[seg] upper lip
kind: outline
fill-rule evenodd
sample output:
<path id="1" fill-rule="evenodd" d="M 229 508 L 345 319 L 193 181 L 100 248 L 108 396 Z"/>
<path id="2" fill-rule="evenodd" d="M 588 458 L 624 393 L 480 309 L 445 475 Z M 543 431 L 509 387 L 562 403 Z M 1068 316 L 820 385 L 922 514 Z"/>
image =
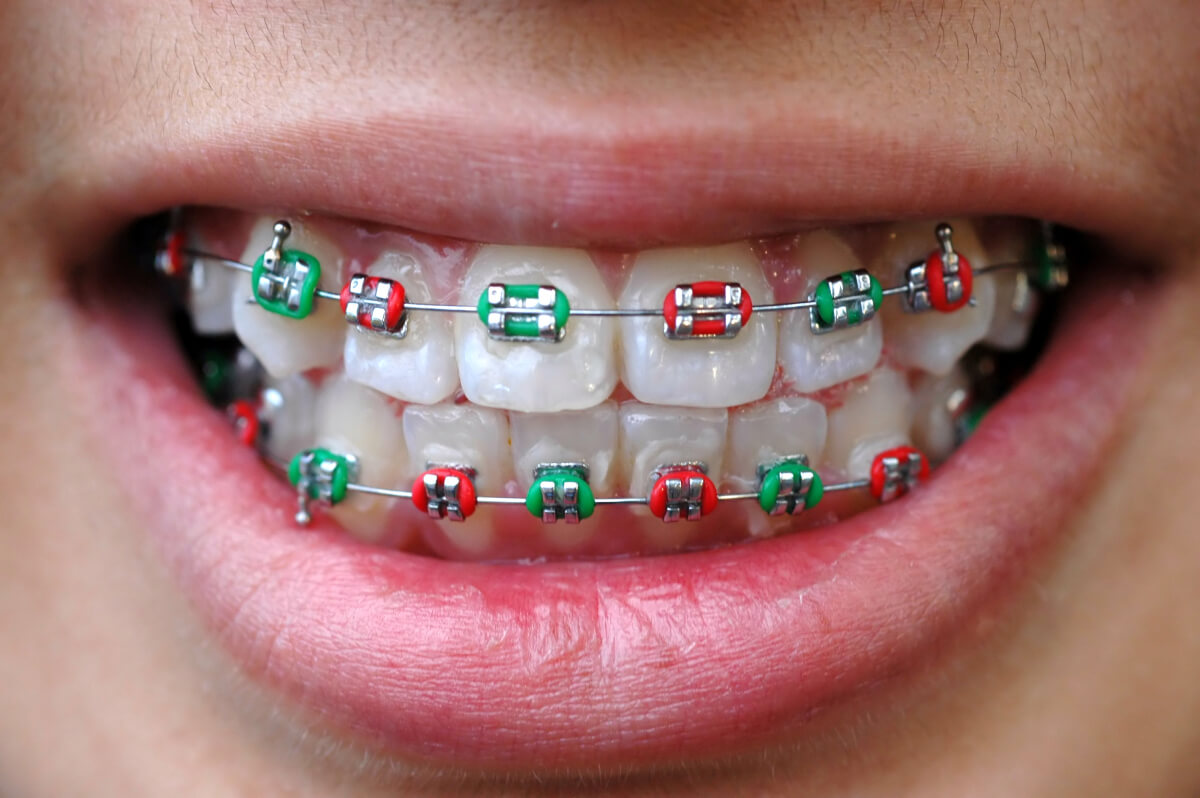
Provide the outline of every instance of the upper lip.
<path id="1" fill-rule="evenodd" d="M 1104 232 L 1130 243 L 1157 247 L 1181 233 L 1131 216 L 1123 200 L 1131 191 L 1120 178 L 1076 169 L 1049 154 L 1007 152 L 972 140 L 964 126 L 942 124 L 941 116 L 909 121 L 902 134 L 886 120 L 831 118 L 807 107 L 708 118 L 702 132 L 680 124 L 671 115 L 598 107 L 542 112 L 572 119 L 568 128 L 538 126 L 535 114 L 502 114 L 484 107 L 467 114 L 391 108 L 345 122 L 315 107 L 304 116 L 293 107 L 285 119 L 248 118 L 218 135 L 197 138 L 189 128 L 167 128 L 159 137 L 127 151 L 83 153 L 102 193 L 79 209 L 97 229 L 114 228 L 128 219 L 180 204 L 263 209 L 294 208 L 483 242 L 626 248 L 676 243 L 711 243 L 825 225 L 899 218 L 1007 214 L 1046 218 L 1088 231 Z"/>

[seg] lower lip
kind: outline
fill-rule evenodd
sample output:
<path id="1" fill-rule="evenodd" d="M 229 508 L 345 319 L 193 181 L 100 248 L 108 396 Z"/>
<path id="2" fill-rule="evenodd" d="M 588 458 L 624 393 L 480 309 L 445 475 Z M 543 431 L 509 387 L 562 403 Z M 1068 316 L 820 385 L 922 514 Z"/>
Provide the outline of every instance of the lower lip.
<path id="1" fill-rule="evenodd" d="M 387 551 L 357 543 L 323 520 L 302 531 L 293 526 L 294 494 L 233 439 L 224 421 L 199 396 L 160 322 L 135 309 L 86 310 L 77 320 L 70 377 L 94 395 L 114 397 L 91 414 L 98 436 L 114 450 L 151 453 L 128 461 L 115 475 L 199 612 L 246 673 L 321 715 L 323 723 L 398 756 L 468 768 L 546 770 L 702 758 L 802 733 L 815 712 L 857 699 L 887 701 L 879 686 L 930 657 L 936 645 L 1019 586 L 1039 552 L 1057 539 L 1073 501 L 1086 490 L 1125 401 L 1145 335 L 1132 335 L 1123 321 L 1146 312 L 1154 297 L 1096 288 L 1072 297 L 1072 311 L 1040 365 L 988 418 L 975 436 L 916 494 L 824 529 L 720 550 L 652 558 L 523 566 L 458 563 Z"/>

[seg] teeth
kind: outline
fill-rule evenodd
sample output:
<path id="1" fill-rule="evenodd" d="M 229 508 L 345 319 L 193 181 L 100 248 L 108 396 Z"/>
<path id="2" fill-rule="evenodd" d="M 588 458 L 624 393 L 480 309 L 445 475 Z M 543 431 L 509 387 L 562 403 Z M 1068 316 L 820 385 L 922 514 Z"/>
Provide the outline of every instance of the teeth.
<path id="1" fill-rule="evenodd" d="M 300 375 L 295 375 L 279 380 L 268 380 L 262 394 L 262 412 L 266 427 L 264 452 L 273 459 L 287 464 L 298 452 L 313 445 L 316 398 L 316 389 L 308 379 Z"/>
<path id="2" fill-rule="evenodd" d="M 722 474 L 728 417 L 726 409 L 706 408 L 689 408 L 651 405 L 631 401 L 620 404 L 620 463 L 630 496 L 643 496 L 649 493 L 652 472 L 659 466 L 693 462 L 705 462 L 709 476 L 715 480 Z"/>
<path id="3" fill-rule="evenodd" d="M 504 411 L 462 404 L 440 404 L 436 405 L 408 405 L 403 412 L 404 433 L 411 459 L 410 473 L 414 476 L 424 471 L 429 464 L 470 466 L 476 471 L 475 484 L 479 495 L 501 495 L 506 493 L 512 477 L 508 422 Z M 456 547 L 476 555 L 487 551 L 494 541 L 494 533 L 487 513 L 477 512 L 463 522 L 446 522 L 438 528 Z"/>
<path id="4" fill-rule="evenodd" d="M 328 379 L 323 383 L 317 396 L 315 430 L 316 445 L 341 453 L 351 454 L 358 458 L 357 482 L 381 488 L 400 488 L 408 461 L 402 424 L 394 407 L 379 393 L 339 376 Z M 355 493 L 331 509 L 331 513 L 354 537 L 377 543 L 385 531 L 387 518 L 396 500 L 378 496 Z"/>
<path id="5" fill-rule="evenodd" d="M 437 405 L 408 405 L 403 412 L 404 431 L 414 475 L 425 470 L 428 463 L 469 466 L 476 471 L 475 483 L 480 493 L 497 495 L 504 492 L 512 476 L 507 416 L 504 412 L 463 404 L 441 404 Z"/>
<path id="6" fill-rule="evenodd" d="M 550 412 L 589 408 L 607 399 L 616 385 L 615 340 L 616 324 L 609 318 L 570 318 L 567 324 L 565 338 L 557 343 L 508 342 L 493 340 L 479 318 L 473 314 L 462 314 L 454 321 L 459 373 L 464 393 L 473 403 L 526 412 Z M 459 302 L 474 306 L 487 286 L 492 282 L 550 284 L 567 294 L 572 309 L 611 307 L 612 298 L 590 257 L 582 250 L 488 245 L 479 250 L 465 276 Z"/>
<path id="7" fill-rule="evenodd" d="M 351 326 L 346 335 L 344 354 L 346 374 L 349 378 L 401 400 L 429 404 L 436 403 L 450 396 L 458 388 L 458 368 L 454 356 L 454 336 L 449 313 L 415 312 L 408 315 L 408 329 L 405 338 L 399 339 Z M 403 284 L 408 302 L 433 302 L 431 288 L 419 262 L 408 254 L 387 252 L 367 269 L 368 274 L 396 280 Z"/>
<path id="8" fill-rule="evenodd" d="M 984 277 L 995 283 L 996 296 L 994 316 L 984 341 L 997 349 L 1013 351 L 1024 347 L 1029 336 L 1039 305 L 1037 292 L 1033 290 L 1026 271 L 1006 270 Z M 993 263 L 1009 263 L 1026 261 L 1029 257 L 1032 224 L 1015 220 L 995 220 L 988 228 L 990 235 L 986 237 L 988 258 Z"/>
<path id="9" fill-rule="evenodd" d="M 905 379 L 899 372 L 880 368 L 860 384 L 849 388 L 841 407 L 829 413 L 828 434 L 824 459 L 831 467 L 841 469 L 849 478 L 860 479 L 868 477 L 872 458 L 882 450 L 909 443 L 909 433 L 912 417 L 912 395 Z"/>
<path id="10" fill-rule="evenodd" d="M 779 342 L 779 359 L 785 373 L 797 391 L 804 393 L 816 392 L 867 373 L 877 365 L 881 354 L 883 339 L 882 323 L 879 318 L 857 327 L 818 335 L 812 334 L 809 313 L 801 311 L 783 313 Z M 788 297 L 787 301 L 807 300 L 821 280 L 839 273 L 862 268 L 862 263 L 849 246 L 829 232 L 819 231 L 806 237 L 795 252 L 794 261 L 803 271 L 805 278 L 796 296 Z"/>
<path id="11" fill-rule="evenodd" d="M 729 449 L 725 467 L 725 480 L 737 492 L 756 490 L 758 486 L 757 467 L 786 456 L 804 454 L 814 466 L 821 462 L 827 434 L 827 418 L 824 406 L 813 400 L 801 397 L 788 397 L 766 401 L 731 411 L 729 419 Z"/>
<path id="12" fill-rule="evenodd" d="M 312 313 L 304 319 L 293 319 L 265 310 L 254 301 L 250 274 L 238 273 L 232 300 L 232 313 L 235 330 L 244 345 L 253 352 L 271 375 L 282 378 L 311 368 L 334 366 L 341 360 L 346 325 L 337 301 L 315 298 Z M 341 289 L 342 257 L 335 245 L 300 222 L 294 222 L 292 235 L 285 242 L 285 248 L 308 252 L 321 263 L 320 288 L 338 293 Z M 272 240 L 273 219 L 262 218 L 255 225 L 241 260 L 253 264 Z"/>
<path id="13" fill-rule="evenodd" d="M 957 443 L 957 421 L 968 405 L 970 386 L 967 376 L 960 367 L 956 367 L 948 375 L 940 377 L 928 375 L 919 379 L 914 392 L 914 409 L 913 438 L 917 446 L 933 461 L 943 461 L 951 454 Z"/>
<path id="14" fill-rule="evenodd" d="M 510 413 L 509 417 L 515 471 L 518 482 L 524 491 L 532 484 L 532 473 L 539 464 L 559 462 L 584 462 L 590 469 L 589 485 L 597 496 L 612 493 L 614 478 L 613 460 L 618 441 L 618 426 L 617 403 L 610 400 L 590 409 L 551 414 Z"/>
<path id="15" fill-rule="evenodd" d="M 195 331 L 202 335 L 222 335 L 232 333 L 234 329 L 232 298 L 241 273 L 219 265 L 198 260 L 191 265 L 187 303 Z M 194 233 L 189 235 L 188 245 L 202 251 L 212 250 L 199 234 Z"/>
<path id="16" fill-rule="evenodd" d="M 973 295 L 976 306 L 968 305 L 949 313 L 937 312 L 907 313 L 902 298 L 891 298 L 884 302 L 882 315 L 887 334 L 889 352 L 897 364 L 940 375 L 946 374 L 969 348 L 983 338 L 991 326 L 995 302 L 995 283 L 985 276 L 975 281 Z M 938 246 L 934 233 L 935 225 L 924 222 L 898 225 L 890 232 L 872 270 L 888 286 L 903 284 L 908 266 L 917 261 L 923 261 Z M 975 271 L 985 267 L 989 262 L 970 222 L 960 220 L 952 223 L 954 248 L 968 258 Z"/>
<path id="17" fill-rule="evenodd" d="M 618 419 L 617 402 L 609 400 L 593 408 L 553 414 L 509 413 L 512 447 L 517 480 L 523 492 L 531 486 L 534 469 L 541 464 L 560 462 L 581 462 L 587 464 L 589 471 L 588 483 L 595 496 L 612 495 L 615 478 L 614 458 L 618 447 Z M 596 535 L 595 525 L 587 523 L 573 524 L 557 523 L 543 527 L 542 534 L 556 550 L 572 550 Z"/>
<path id="18" fill-rule="evenodd" d="M 747 403 L 763 397 L 769 389 L 776 367 L 776 314 L 756 313 L 734 339 L 668 340 L 663 333 L 662 316 L 621 318 L 622 380 L 637 399 L 654 404 L 684 404 L 696 407 L 725 407 Z M 660 308 L 668 294 L 677 284 L 716 280 L 741 283 L 756 305 L 770 303 L 774 298 L 751 247 L 744 243 L 710 248 L 649 250 L 638 255 L 618 305 L 622 308 Z"/>

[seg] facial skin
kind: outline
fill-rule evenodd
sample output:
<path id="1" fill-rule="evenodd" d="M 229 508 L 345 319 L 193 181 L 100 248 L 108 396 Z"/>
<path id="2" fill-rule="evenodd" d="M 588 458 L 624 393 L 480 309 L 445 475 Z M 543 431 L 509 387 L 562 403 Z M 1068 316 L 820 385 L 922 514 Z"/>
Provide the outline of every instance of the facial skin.
<path id="1" fill-rule="evenodd" d="M 0 307 L 0 411 L 7 420 L 0 478 L 5 518 L 0 547 L 0 793 L 7 795 L 385 795 L 524 794 L 528 789 L 377 757 L 240 676 L 182 597 L 111 475 L 124 459 L 153 453 L 107 450 L 89 432 L 87 396 L 64 365 L 87 337 L 68 278 L 133 218 L 181 202 L 307 208 L 488 241 L 644 242 L 786 230 L 812 218 L 849 219 L 913 214 L 937 205 L 935 174 L 887 174 L 888 153 L 946 124 L 960 129 L 970 152 L 929 151 L 931 171 L 945 158 L 980 189 L 965 212 L 1058 216 L 1154 258 L 1166 298 L 1154 318 L 1129 318 L 1152 329 L 1131 397 L 1090 490 L 1075 499 L 1068 530 L 1015 592 L 848 724 L 819 729 L 735 762 L 543 783 L 542 792 L 668 795 L 1193 795 L 1200 790 L 1200 578 L 1200 540 L 1191 499 L 1200 489 L 1200 315 L 1200 75 L 1200 6 L 1192 2 L 835 3 L 492 3 L 160 2 L 8 2 L 0 13 L 0 279 L 6 300 Z M 608 208 L 589 177 L 665 159 L 694 165 L 690 181 L 667 180 L 650 168 L 640 194 L 648 203 L 679 210 L 640 230 L 636 208 Z M 415 155 L 432 159 L 456 187 L 474 167 L 507 163 L 503 180 L 486 169 L 473 195 L 448 194 L 428 175 L 381 170 L 376 189 L 321 200 L 331 182 L 367 173 L 371 147 L 395 164 Z M 828 205 L 791 213 L 788 191 L 759 197 L 753 174 L 724 172 L 720 152 L 761 149 L 764 171 L 795 169 L 797 183 L 822 186 Z M 195 197 L 171 193 L 181 174 L 202 185 L 206 163 L 179 143 L 200 139 L 213 159 L 236 146 L 259 194 L 206 185 Z M 837 163 L 808 162 L 791 140 L 827 142 L 836 130 L 848 159 L 879 155 L 878 180 L 845 181 Z M 1064 176 L 1059 193 L 994 192 L 987 178 L 1045 169 Z M 306 153 L 348 129 L 368 132 L 345 149 L 341 171 L 306 170 Z M 111 178 L 131 170 L 155 172 L 158 183 L 136 195 Z M 565 232 L 551 224 L 561 208 L 596 208 L 591 220 Z M 275 126 L 311 129 L 307 145 L 274 141 Z M 540 155 L 513 145 L 524 129 L 549 142 Z M 440 145 L 409 151 L 432 128 L 445 132 Z M 892 202 L 901 189 L 914 208 Z"/>

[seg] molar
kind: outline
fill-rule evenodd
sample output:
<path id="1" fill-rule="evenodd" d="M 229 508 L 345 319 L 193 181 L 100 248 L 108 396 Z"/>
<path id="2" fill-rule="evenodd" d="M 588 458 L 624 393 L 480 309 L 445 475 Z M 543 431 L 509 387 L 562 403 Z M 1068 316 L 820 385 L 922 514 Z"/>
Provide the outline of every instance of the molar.
<path id="1" fill-rule="evenodd" d="M 984 342 L 998 349 L 1012 351 L 1022 349 L 1028 340 L 1040 303 L 1039 294 L 1031 285 L 1027 272 L 1013 269 L 1000 271 L 982 278 L 994 282 L 996 291 L 995 312 Z M 990 263 L 1012 263 L 1029 261 L 1035 234 L 1035 223 L 1022 220 L 1001 219 L 989 221 L 981 231 Z"/>
<path id="2" fill-rule="evenodd" d="M 976 303 L 948 313 L 933 311 L 918 313 L 906 312 L 902 297 L 892 297 L 884 301 L 881 315 L 885 326 L 889 353 L 897 364 L 939 375 L 947 374 L 967 350 L 985 336 L 991 326 L 996 296 L 995 283 L 984 274 L 974 281 L 973 298 Z M 905 284 L 907 268 L 914 262 L 924 260 L 938 245 L 934 232 L 935 225 L 928 222 L 898 224 L 889 231 L 878 255 L 873 259 L 872 272 L 882 280 L 885 287 Z M 990 262 L 970 222 L 959 220 L 952 223 L 954 248 L 967 258 L 976 272 Z"/>
<path id="3" fill-rule="evenodd" d="M 612 319 L 589 317 L 568 319 L 565 336 L 559 343 L 495 341 L 475 314 L 462 314 L 454 321 L 459 373 L 464 393 L 475 404 L 527 412 L 553 412 L 593 407 L 608 398 L 616 384 L 615 342 L 616 324 Z M 573 309 L 612 307 L 612 298 L 591 258 L 583 250 L 488 245 L 480 248 L 465 276 L 459 300 L 463 304 L 475 305 L 488 285 L 496 282 L 550 284 L 566 294 Z"/>
<path id="4" fill-rule="evenodd" d="M 401 339 L 351 326 L 346 335 L 344 352 L 345 372 L 349 378 L 401 400 L 429 404 L 436 403 L 450 396 L 459 387 L 458 368 L 454 355 L 454 336 L 450 314 L 429 312 L 408 313 L 407 334 Z M 434 303 L 430 285 L 420 263 L 412 255 L 396 252 L 385 252 L 366 270 L 368 274 L 398 281 L 405 289 L 406 302 Z"/>
<path id="5" fill-rule="evenodd" d="M 817 401 L 802 397 L 785 397 L 765 401 L 731 411 L 729 419 L 728 452 L 725 463 L 725 480 L 737 493 L 758 489 L 757 468 L 785 456 L 804 454 L 814 466 L 821 461 L 824 452 L 827 433 L 827 417 L 825 407 Z"/>
<path id="6" fill-rule="evenodd" d="M 909 433 L 912 421 L 912 394 L 904 375 L 889 369 L 878 369 L 859 384 L 849 388 L 842 405 L 828 414 L 828 433 L 824 458 L 825 463 L 853 479 L 862 479 L 869 475 L 871 463 L 875 455 L 884 450 L 910 443 Z"/>
<path id="7" fill-rule="evenodd" d="M 878 364 L 884 339 L 880 316 L 860 326 L 818 335 L 811 331 L 810 314 L 806 311 L 790 311 L 783 314 L 779 339 L 779 359 L 786 375 L 797 391 L 804 393 L 815 392 L 866 374 Z M 850 247 L 830 232 L 818 231 L 805 237 L 794 252 L 794 263 L 801 269 L 805 279 L 797 285 L 798 293 L 779 300 L 789 302 L 807 299 L 823 279 L 847 271 L 862 269 L 862 263 Z"/>
<path id="8" fill-rule="evenodd" d="M 339 375 L 325 380 L 318 393 L 316 402 L 315 445 L 337 452 L 354 455 L 358 460 L 358 473 L 355 481 L 376 487 L 393 489 L 401 487 L 407 461 L 403 428 L 395 408 L 383 395 Z M 356 538 L 379 543 L 386 531 L 388 515 L 395 503 L 394 499 L 369 494 L 353 493 L 329 511 Z"/>
<path id="9" fill-rule="evenodd" d="M 255 302 L 250 274 L 238 273 L 231 303 L 234 327 L 243 344 L 255 354 L 270 375 L 281 378 L 313 368 L 335 366 L 341 359 L 346 325 L 337 301 L 315 298 L 312 313 L 304 319 L 294 319 L 267 311 Z M 307 252 L 319 261 L 321 269 L 319 288 L 340 293 L 343 267 L 341 254 L 333 243 L 308 227 L 301 221 L 291 223 L 293 231 L 284 248 Z M 265 217 L 256 221 L 241 260 L 252 265 L 271 243 L 274 219 Z"/>
<path id="10" fill-rule="evenodd" d="M 732 339 L 669 340 L 664 336 L 662 316 L 621 318 L 622 381 L 641 402 L 657 404 L 677 404 L 685 402 L 694 407 L 728 407 L 761 399 L 770 387 L 776 367 L 777 314 L 754 313 L 743 329 Z M 748 244 L 741 243 L 715 247 L 647 250 L 638 255 L 618 303 L 620 308 L 661 308 L 665 297 L 676 285 L 711 280 L 740 283 L 756 305 L 770 303 L 774 298 L 758 261 Z"/>
<path id="11" fill-rule="evenodd" d="M 241 273 L 217 264 L 198 259 L 192 263 L 188 281 L 187 304 L 193 327 L 199 335 L 226 335 L 234 332 L 234 322 L 232 300 Z M 187 247 L 210 253 L 212 248 L 198 231 L 189 231 L 187 235 Z"/>

